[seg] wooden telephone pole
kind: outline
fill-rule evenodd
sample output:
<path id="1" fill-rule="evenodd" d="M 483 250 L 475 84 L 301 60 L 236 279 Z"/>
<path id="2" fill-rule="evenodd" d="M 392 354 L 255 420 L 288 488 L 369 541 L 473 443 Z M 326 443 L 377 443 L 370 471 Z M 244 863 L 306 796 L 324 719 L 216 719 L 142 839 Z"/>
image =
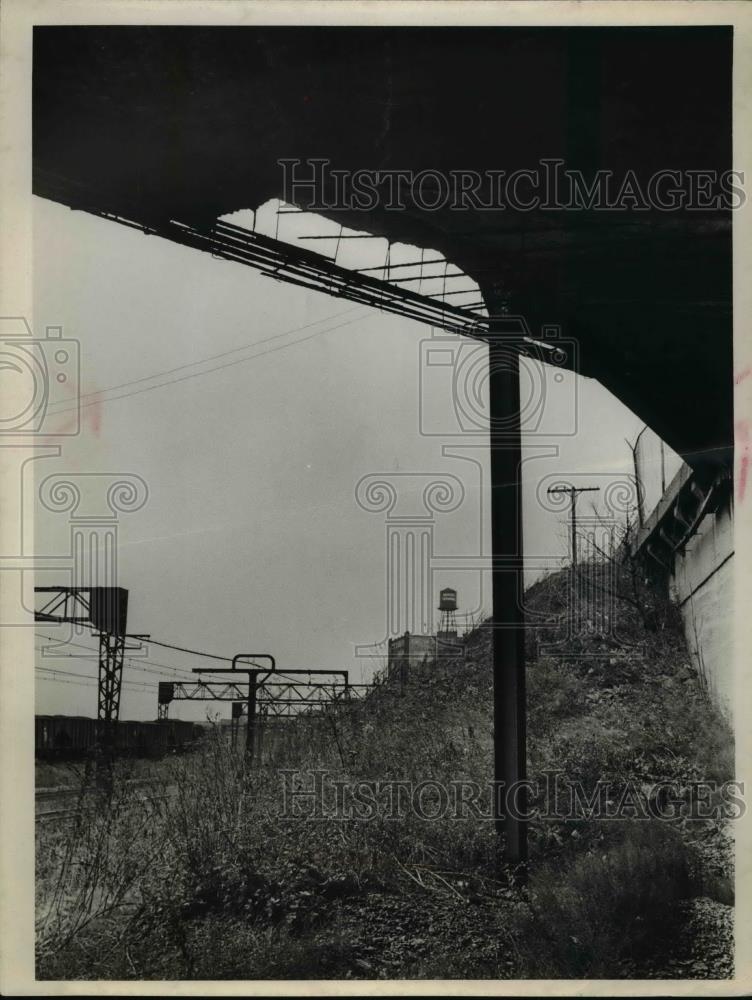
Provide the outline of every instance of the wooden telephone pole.
<path id="1" fill-rule="evenodd" d="M 551 487 L 547 490 L 547 494 L 568 494 L 570 498 L 570 518 L 571 540 L 571 558 L 573 571 L 573 575 L 576 575 L 578 558 L 576 507 L 577 496 L 581 493 L 599 491 L 601 487 L 582 487 L 578 488 L 571 486 L 557 486 Z"/>

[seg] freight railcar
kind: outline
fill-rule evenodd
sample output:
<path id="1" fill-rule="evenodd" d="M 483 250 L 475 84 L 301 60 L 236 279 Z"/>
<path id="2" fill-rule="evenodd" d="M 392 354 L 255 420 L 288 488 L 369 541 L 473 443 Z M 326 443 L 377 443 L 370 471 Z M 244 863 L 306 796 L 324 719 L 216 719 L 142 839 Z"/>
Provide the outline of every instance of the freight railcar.
<path id="1" fill-rule="evenodd" d="M 120 721 L 114 726 L 114 747 L 118 754 L 138 756 L 158 756 L 174 750 L 182 750 L 194 746 L 203 734 L 203 727 L 195 723 L 178 720 L 164 720 L 157 722 Z M 35 752 L 37 757 L 56 758 L 84 757 L 92 754 L 102 741 L 103 725 L 100 721 L 85 717 L 37 715 L 35 719 Z"/>

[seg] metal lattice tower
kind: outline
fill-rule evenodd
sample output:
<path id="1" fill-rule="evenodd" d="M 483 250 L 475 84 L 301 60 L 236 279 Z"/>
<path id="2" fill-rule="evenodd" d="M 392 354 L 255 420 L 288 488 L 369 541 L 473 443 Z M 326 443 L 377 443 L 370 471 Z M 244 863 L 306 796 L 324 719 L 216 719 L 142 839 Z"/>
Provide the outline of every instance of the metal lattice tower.
<path id="1" fill-rule="evenodd" d="M 86 626 L 99 633 L 98 700 L 98 718 L 108 727 L 118 721 L 122 683 L 122 675 L 126 639 L 128 591 L 118 587 L 81 587 L 54 586 L 34 588 L 36 593 L 45 595 L 42 607 L 35 611 L 35 621 L 76 624 Z"/>

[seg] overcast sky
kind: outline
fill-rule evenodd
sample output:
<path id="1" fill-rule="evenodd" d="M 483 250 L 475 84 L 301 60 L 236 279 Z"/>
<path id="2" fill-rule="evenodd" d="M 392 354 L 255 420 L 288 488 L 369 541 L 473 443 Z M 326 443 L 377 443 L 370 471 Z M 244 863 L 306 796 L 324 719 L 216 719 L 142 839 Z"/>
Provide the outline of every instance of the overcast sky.
<path id="1" fill-rule="evenodd" d="M 353 680 L 367 679 L 382 660 L 355 656 L 356 647 L 386 638 L 386 514 L 364 511 L 355 500 L 356 485 L 365 474 L 386 473 L 403 489 L 404 514 L 418 514 L 425 473 L 458 477 L 465 497 L 455 512 L 434 515 L 436 556 L 476 557 L 489 551 L 486 438 L 481 434 L 458 434 L 446 367 L 426 365 L 429 327 L 261 277 L 257 271 L 35 198 L 34 328 L 37 336 L 57 325 L 81 347 L 82 433 L 65 441 L 61 457 L 35 462 L 38 481 L 56 472 L 133 473 L 148 483 L 149 499 L 140 511 L 119 516 L 118 584 L 129 590 L 129 631 L 148 633 L 169 643 L 231 656 L 239 651 L 271 651 L 282 667 L 349 668 Z M 533 557 L 528 579 L 560 563 L 568 547 L 565 515 L 541 509 L 534 492 L 544 476 L 586 474 L 595 486 L 632 471 L 626 437 L 633 441 L 643 424 L 599 384 L 570 375 L 554 384 L 549 371 L 542 431 L 527 444 L 524 477 L 526 555 Z M 70 645 L 65 658 L 38 658 L 37 712 L 96 715 L 96 688 L 77 675 L 96 677 L 96 660 Z M 126 663 L 121 718 L 155 718 L 157 680 L 178 677 L 203 661 L 152 646 L 148 658 Z M 440 585 L 456 585 L 463 611 L 490 611 L 490 592 L 478 569 L 437 573 L 433 605 Z M 36 552 L 66 554 L 69 544 L 69 515 L 38 511 Z M 346 252 L 380 264 L 385 252 L 379 241 L 353 241 Z M 175 703 L 172 717 L 204 718 L 206 706 Z M 523 376 L 523 398 L 540 380 L 542 368 Z M 550 433 L 575 425 L 577 434 L 560 438 Z M 94 649 L 94 641 L 85 635 L 74 640 Z"/>

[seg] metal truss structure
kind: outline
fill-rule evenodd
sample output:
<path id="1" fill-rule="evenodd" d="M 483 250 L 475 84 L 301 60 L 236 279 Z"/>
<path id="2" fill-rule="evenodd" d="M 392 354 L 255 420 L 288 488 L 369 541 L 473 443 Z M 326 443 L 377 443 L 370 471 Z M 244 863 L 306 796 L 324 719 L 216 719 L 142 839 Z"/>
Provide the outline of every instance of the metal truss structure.
<path id="1" fill-rule="evenodd" d="M 248 731 L 247 752 L 252 756 L 254 736 L 257 721 L 310 717 L 334 705 L 345 705 L 354 700 L 362 700 L 373 685 L 362 684 L 350 685 L 347 671 L 295 669 L 287 670 L 276 679 L 277 672 L 265 671 L 265 679 L 258 681 L 259 670 L 207 668 L 196 671 L 203 673 L 242 673 L 248 675 L 248 680 L 237 680 L 182 682 L 160 682 L 158 694 L 158 719 L 167 719 L 170 702 L 178 700 L 232 702 L 231 739 L 235 746 L 241 717 L 246 714 Z M 329 674 L 341 679 L 327 681 L 313 681 L 311 677 Z M 299 680 L 284 675 L 301 676 Z"/>
<path id="2" fill-rule="evenodd" d="M 433 297 L 401 286 L 397 280 L 385 280 L 360 271 L 344 267 L 321 254 L 218 219 L 208 228 L 175 219 L 146 219 L 138 207 L 109 212 L 90 202 L 84 192 L 77 192 L 59 178 L 45 177 L 45 183 L 52 197 L 78 209 L 151 235 L 156 235 L 182 245 L 209 253 L 214 257 L 234 261 L 255 268 L 268 277 L 410 318 L 422 323 L 466 336 L 485 339 L 488 335 L 488 316 L 444 301 L 447 295 L 457 294 L 456 289 Z M 476 292 L 476 287 L 470 287 L 461 292 Z"/>
<path id="3" fill-rule="evenodd" d="M 219 219 L 207 227 L 181 219 L 147 218 L 139 205 L 110 211 L 90 202 L 88 195 L 59 178 L 45 175 L 44 184 L 49 197 L 107 220 L 231 261 L 254 268 L 267 277 L 402 316 L 444 331 L 487 343 L 504 335 L 499 316 L 495 321 L 478 309 L 487 307 L 475 286 L 428 294 L 404 286 L 419 279 L 395 275 L 401 267 L 420 268 L 425 264 L 450 263 L 441 259 L 358 269 L 344 267 L 325 255 Z M 541 350 L 554 350 L 553 346 L 536 340 L 527 329 L 519 330 L 519 317 L 514 317 L 507 346 L 526 354 L 538 357 Z M 478 292 L 479 298 L 468 305 L 455 305 L 446 300 L 451 296 Z M 557 368 L 571 367 L 571 361 L 556 358 Z M 305 214 L 297 208 L 282 208 L 279 213 Z M 358 234 L 326 237 L 335 240 L 362 237 Z M 460 273 L 445 276 L 447 280 L 468 277 Z M 374 277 L 373 271 L 380 271 L 385 277 Z M 442 276 L 426 275 L 425 280 Z"/>
<path id="4" fill-rule="evenodd" d="M 107 741 L 111 727 L 118 720 L 121 696 L 123 663 L 126 646 L 128 591 L 118 587 L 82 587 L 49 586 L 35 588 L 35 594 L 46 595 L 41 607 L 35 610 L 35 621 L 74 624 L 86 626 L 99 635 L 98 692 L 98 719 L 105 723 L 105 741 Z M 140 635 L 131 638 L 145 638 Z"/>
<path id="5" fill-rule="evenodd" d="M 257 706 L 266 708 L 272 714 L 279 714 L 276 709 L 286 706 L 306 706 L 314 708 L 323 704 L 362 699 L 374 685 L 361 684 L 355 685 L 332 682 L 326 683 L 286 680 L 271 682 L 267 680 L 256 685 Z M 236 681 L 199 681 L 193 682 L 159 682 L 159 718 L 166 718 L 169 705 L 172 701 L 228 701 L 245 706 L 248 700 L 247 684 Z"/>

